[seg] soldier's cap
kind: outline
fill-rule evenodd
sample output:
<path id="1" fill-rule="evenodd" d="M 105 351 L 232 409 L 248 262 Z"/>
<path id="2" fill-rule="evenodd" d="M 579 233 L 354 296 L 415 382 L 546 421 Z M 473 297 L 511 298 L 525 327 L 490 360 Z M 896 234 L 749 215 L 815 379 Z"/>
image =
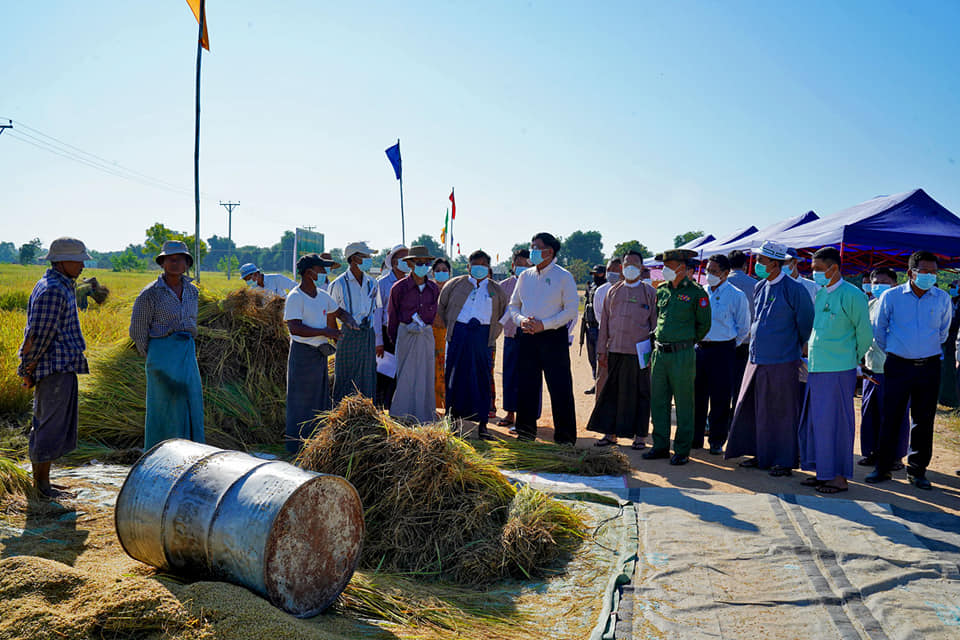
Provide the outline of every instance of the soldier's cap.
<path id="1" fill-rule="evenodd" d="M 685 262 L 697 256 L 697 252 L 687 249 L 671 249 L 656 255 L 654 260 L 661 262 L 672 261 Z"/>
<path id="2" fill-rule="evenodd" d="M 604 265 L 596 264 L 598 265 L 594 265 L 590 272 L 592 274 L 605 274 L 606 272 L 606 268 Z"/>

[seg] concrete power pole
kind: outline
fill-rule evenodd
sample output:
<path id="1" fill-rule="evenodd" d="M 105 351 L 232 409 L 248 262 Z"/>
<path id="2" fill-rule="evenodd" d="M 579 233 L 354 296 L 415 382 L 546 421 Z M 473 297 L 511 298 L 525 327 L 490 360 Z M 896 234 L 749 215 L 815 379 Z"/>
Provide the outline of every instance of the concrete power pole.
<path id="1" fill-rule="evenodd" d="M 227 267 L 227 277 L 229 281 L 231 277 L 232 261 L 232 251 L 233 247 L 232 238 L 232 213 L 233 209 L 239 206 L 239 202 L 234 203 L 230 202 L 225 203 L 221 201 L 219 204 L 228 210 L 228 244 Z"/>

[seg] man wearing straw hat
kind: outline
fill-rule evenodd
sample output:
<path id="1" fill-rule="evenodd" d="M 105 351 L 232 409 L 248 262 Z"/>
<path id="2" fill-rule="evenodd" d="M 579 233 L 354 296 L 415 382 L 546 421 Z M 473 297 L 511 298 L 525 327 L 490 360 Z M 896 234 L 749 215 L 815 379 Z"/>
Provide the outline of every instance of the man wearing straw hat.
<path id="1" fill-rule="evenodd" d="M 772 476 L 789 476 L 799 462 L 798 427 L 802 402 L 800 375 L 802 346 L 808 341 L 813 327 L 814 311 L 813 303 L 805 288 L 782 270 L 787 258 L 787 247 L 775 241 L 765 241 L 761 247 L 752 251 L 757 258 L 756 273 L 763 278 L 755 289 L 755 317 L 751 327 L 750 353 L 731 426 L 724 458 L 729 459 L 747 455 L 751 457 L 739 463 L 741 467 L 768 469 Z"/>
<path id="2" fill-rule="evenodd" d="M 367 273 L 373 267 L 371 257 L 374 252 L 363 242 L 354 242 L 347 245 L 343 252 L 349 269 L 330 284 L 328 292 L 341 309 L 345 309 L 354 319 L 357 327 L 341 326 L 342 335 L 337 345 L 337 353 L 334 363 L 333 403 L 338 404 L 343 397 L 357 393 L 371 399 L 375 397 L 377 380 L 376 371 L 376 338 L 374 328 L 376 306 L 377 282 Z"/>
<path id="3" fill-rule="evenodd" d="M 240 267 L 240 275 L 242 280 L 246 281 L 248 285 L 255 290 L 262 290 L 276 296 L 286 297 L 287 293 L 295 287 L 297 283 L 289 278 L 282 274 L 264 274 L 254 263 L 246 263 Z"/>
<path id="4" fill-rule="evenodd" d="M 412 246 L 404 259 L 410 268 L 410 275 L 400 280 L 391 288 L 387 311 L 389 322 L 387 330 L 389 338 L 396 346 L 397 371 L 395 392 L 390 407 L 390 414 L 398 418 L 426 423 L 436 420 L 434 373 L 435 369 L 434 344 L 432 324 L 436 315 L 440 289 L 437 284 L 427 279 L 434 258 L 425 246 Z"/>
<path id="5" fill-rule="evenodd" d="M 75 281 L 83 269 L 84 261 L 92 259 L 86 250 L 84 243 L 77 239 L 63 237 L 53 241 L 45 259 L 51 261 L 51 266 L 35 285 L 28 302 L 27 318 L 18 371 L 26 388 L 34 387 L 33 415 L 29 441 L 29 454 L 32 465 L 34 484 L 42 496 L 49 499 L 74 497 L 60 487 L 52 485 L 49 478 L 52 462 L 76 448 L 78 423 L 78 374 L 90 373 L 84 353 L 85 343 L 80 327 L 75 294 Z"/>
<path id="6" fill-rule="evenodd" d="M 195 340 L 197 329 L 199 290 L 185 274 L 194 261 L 183 241 L 166 241 L 155 261 L 164 271 L 156 280 L 141 291 L 135 300 L 129 330 L 129 334 L 139 352 L 146 357 L 147 390 L 144 449 L 148 450 L 158 443 L 171 438 L 182 438 L 204 443 L 204 418 L 202 386 L 196 355 Z"/>
<path id="7" fill-rule="evenodd" d="M 385 353 L 395 354 L 395 345 L 387 330 L 389 319 L 389 312 L 388 307 L 391 288 L 400 280 L 407 276 L 410 272 L 410 268 L 403 259 L 408 254 L 408 248 L 402 244 L 396 245 L 386 256 L 385 265 L 385 272 L 377 279 L 377 308 L 375 312 L 374 327 L 376 338 L 376 354 L 377 358 L 383 358 Z M 389 411 L 396 386 L 396 379 L 378 372 L 377 377 L 376 404 Z"/>
<path id="8" fill-rule="evenodd" d="M 501 287 L 489 278 L 490 256 L 479 249 L 469 256 L 470 274 L 451 279 L 441 292 L 437 312 L 447 328 L 447 349 L 445 373 L 446 388 L 445 399 L 448 417 L 478 421 L 478 438 L 492 440 L 492 435 L 487 431 L 488 411 L 491 398 L 492 368 L 493 360 L 490 347 L 495 344 L 502 328 L 499 320 L 503 317 L 509 300 Z"/>

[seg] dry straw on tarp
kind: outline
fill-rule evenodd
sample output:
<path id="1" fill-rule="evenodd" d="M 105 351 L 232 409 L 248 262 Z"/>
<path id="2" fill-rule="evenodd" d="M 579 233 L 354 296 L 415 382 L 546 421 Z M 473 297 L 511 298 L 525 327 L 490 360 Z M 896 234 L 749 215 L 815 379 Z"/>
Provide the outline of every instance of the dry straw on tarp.
<path id="1" fill-rule="evenodd" d="M 281 443 L 285 417 L 285 379 L 289 339 L 283 319 L 283 299 L 243 288 L 220 298 L 201 292 L 198 317 L 197 358 L 204 390 L 206 434 L 208 443 L 229 448 L 243 448 L 248 444 Z M 126 447 L 142 445 L 145 413 L 146 383 L 143 358 L 137 353 L 128 338 L 90 355 L 91 375 L 82 381 L 80 410 L 81 438 L 95 440 L 113 446 Z"/>
<path id="2" fill-rule="evenodd" d="M 567 446 L 542 443 L 500 440 L 489 444 L 481 442 L 477 444 L 477 450 L 499 468 L 519 470 L 574 474 L 589 476 L 612 475 L 618 476 L 629 473 L 631 468 L 629 458 L 615 447 L 578 449 Z"/>
<path id="3" fill-rule="evenodd" d="M 10 498 L 21 496 L 32 497 L 36 495 L 36 491 L 28 473 L 12 459 L 0 455 L 0 504 Z"/>
<path id="4" fill-rule="evenodd" d="M 582 517 L 569 507 L 527 487 L 516 489 L 496 468 L 465 441 L 452 434 L 443 424 L 406 427 L 381 414 L 369 399 L 353 396 L 345 398 L 334 410 L 318 417 L 296 463 L 304 468 L 343 476 L 357 488 L 364 506 L 367 533 L 361 562 L 365 566 L 392 573 L 439 578 L 476 586 L 507 577 L 521 578 L 545 574 L 581 543 L 585 526 Z"/>

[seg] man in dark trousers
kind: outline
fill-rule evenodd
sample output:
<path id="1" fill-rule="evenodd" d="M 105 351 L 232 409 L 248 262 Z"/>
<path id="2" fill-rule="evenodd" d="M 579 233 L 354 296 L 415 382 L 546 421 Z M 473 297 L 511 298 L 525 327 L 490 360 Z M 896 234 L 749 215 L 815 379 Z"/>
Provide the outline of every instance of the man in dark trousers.
<path id="1" fill-rule="evenodd" d="M 759 281 L 746 272 L 747 257 L 741 250 L 734 250 L 727 255 L 731 270 L 727 280 L 730 284 L 739 289 L 746 295 L 749 308 L 751 325 L 755 317 L 755 310 L 754 291 Z M 729 416 L 733 415 L 744 373 L 749 357 L 751 336 L 748 335 L 747 340 L 737 346 L 735 352 L 734 368 L 731 391 L 731 404 Z"/>
<path id="2" fill-rule="evenodd" d="M 581 349 L 586 341 L 588 359 L 591 369 L 594 382 L 597 377 L 597 343 L 599 328 L 599 318 L 594 305 L 594 294 L 599 287 L 606 283 L 606 266 L 598 264 L 594 266 L 590 273 L 592 278 L 585 291 L 584 310 L 581 322 L 580 335 L 580 345 Z M 596 393 L 596 383 L 583 393 L 589 395 Z"/>
<path id="3" fill-rule="evenodd" d="M 884 412 L 876 454 L 876 469 L 864 478 L 870 484 L 891 479 L 891 471 L 896 461 L 896 444 L 903 414 L 909 402 L 914 425 L 911 430 L 907 472 L 912 484 L 921 489 L 932 489 L 925 473 L 932 456 L 933 432 L 941 375 L 941 344 L 947 340 L 953 312 L 950 296 L 936 285 L 939 264 L 936 255 L 927 251 L 917 251 L 908 259 L 909 282 L 886 291 L 880 298 L 877 317 L 873 324 L 875 342 L 887 355 L 884 365 Z"/>
<path id="4" fill-rule="evenodd" d="M 567 325 L 577 319 L 579 299 L 574 278 L 570 273 L 556 263 L 561 244 L 552 234 L 541 232 L 534 236 L 531 244 L 530 259 L 534 266 L 520 274 L 509 305 L 509 311 L 515 325 L 521 329 L 518 339 L 518 363 L 520 383 L 516 427 L 519 440 L 533 440 L 536 436 L 536 418 L 539 412 L 539 392 L 545 379 L 551 400 L 554 425 L 554 439 L 557 443 L 575 445 L 577 436 Z"/>

